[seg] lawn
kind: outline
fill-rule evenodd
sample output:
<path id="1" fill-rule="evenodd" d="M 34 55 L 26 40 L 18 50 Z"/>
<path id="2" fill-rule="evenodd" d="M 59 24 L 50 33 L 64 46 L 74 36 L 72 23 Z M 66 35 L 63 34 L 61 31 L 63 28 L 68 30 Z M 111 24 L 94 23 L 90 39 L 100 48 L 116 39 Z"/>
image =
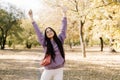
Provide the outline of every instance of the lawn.
<path id="1" fill-rule="evenodd" d="M 92 48 L 88 48 L 90 49 L 87 49 L 87 57 L 85 58 L 82 57 L 82 53 L 78 50 L 75 49 L 71 50 L 67 50 L 66 53 L 66 63 L 64 69 L 64 80 L 120 80 L 120 53 L 114 53 L 114 54 L 107 51 L 107 50 L 103 52 L 100 52 L 99 49 Z M 39 80 L 42 71 L 42 67 L 39 66 L 39 60 L 42 59 L 43 55 L 41 50 L 35 49 L 31 49 L 33 50 L 1 50 L 0 53 L 0 80 Z"/>

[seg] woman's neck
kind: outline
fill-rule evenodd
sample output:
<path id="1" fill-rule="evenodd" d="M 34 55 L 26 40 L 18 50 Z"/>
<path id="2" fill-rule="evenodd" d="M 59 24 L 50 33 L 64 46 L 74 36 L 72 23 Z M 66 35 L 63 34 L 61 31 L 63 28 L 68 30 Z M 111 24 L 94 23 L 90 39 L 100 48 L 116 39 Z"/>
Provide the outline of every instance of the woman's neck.
<path id="1" fill-rule="evenodd" d="M 50 38 L 51 41 L 53 41 L 53 38 Z"/>

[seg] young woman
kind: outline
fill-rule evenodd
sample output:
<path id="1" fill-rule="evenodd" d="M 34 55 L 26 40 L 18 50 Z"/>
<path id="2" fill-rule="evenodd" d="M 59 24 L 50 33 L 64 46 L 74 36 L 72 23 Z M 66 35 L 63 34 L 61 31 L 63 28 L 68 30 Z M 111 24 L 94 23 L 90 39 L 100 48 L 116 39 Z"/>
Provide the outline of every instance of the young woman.
<path id="1" fill-rule="evenodd" d="M 45 54 L 50 54 L 52 59 L 50 64 L 46 66 L 44 66 L 45 68 L 41 76 L 41 79 L 40 80 L 63 80 L 63 69 L 65 61 L 65 55 L 63 47 L 63 44 L 66 37 L 67 22 L 66 13 L 67 9 L 65 8 L 63 8 L 63 13 L 62 28 L 60 34 L 57 36 L 56 32 L 50 27 L 47 27 L 45 30 L 45 34 L 43 35 L 41 31 L 38 27 L 37 23 L 34 21 L 33 16 L 32 10 L 29 11 L 29 15 L 32 21 L 32 23 L 37 35 L 39 43 L 42 45 L 45 51 Z"/>

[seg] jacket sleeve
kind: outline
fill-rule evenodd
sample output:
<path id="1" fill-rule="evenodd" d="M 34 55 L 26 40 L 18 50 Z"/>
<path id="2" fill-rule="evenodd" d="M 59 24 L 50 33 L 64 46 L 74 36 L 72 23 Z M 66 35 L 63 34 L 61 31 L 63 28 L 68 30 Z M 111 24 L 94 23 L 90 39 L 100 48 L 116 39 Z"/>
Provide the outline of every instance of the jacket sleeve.
<path id="1" fill-rule="evenodd" d="M 38 27 L 38 26 L 35 21 L 33 22 L 32 23 L 32 24 L 36 33 L 38 38 L 38 41 L 44 48 L 45 44 L 45 39 L 43 34 Z"/>
<path id="2" fill-rule="evenodd" d="M 62 41 L 63 44 L 66 37 L 67 25 L 67 18 L 65 17 L 63 17 L 62 24 L 62 26 L 59 36 L 58 36 L 61 41 Z"/>

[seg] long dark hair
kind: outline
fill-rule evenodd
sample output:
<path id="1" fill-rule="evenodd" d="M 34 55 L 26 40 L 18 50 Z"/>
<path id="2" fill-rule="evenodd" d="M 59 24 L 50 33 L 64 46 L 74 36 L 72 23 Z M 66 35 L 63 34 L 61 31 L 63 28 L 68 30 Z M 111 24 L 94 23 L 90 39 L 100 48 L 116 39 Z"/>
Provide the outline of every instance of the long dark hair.
<path id="1" fill-rule="evenodd" d="M 50 54 L 52 58 L 53 61 L 56 61 L 54 60 L 56 55 L 55 54 L 54 49 L 50 40 L 51 39 L 47 37 L 46 31 L 48 28 L 52 30 L 54 34 L 53 38 L 57 45 L 62 57 L 63 57 L 64 60 L 65 58 L 65 56 L 62 42 L 60 40 L 57 36 L 56 32 L 50 27 L 47 27 L 45 30 L 45 40 L 47 48 L 46 54 Z"/>

